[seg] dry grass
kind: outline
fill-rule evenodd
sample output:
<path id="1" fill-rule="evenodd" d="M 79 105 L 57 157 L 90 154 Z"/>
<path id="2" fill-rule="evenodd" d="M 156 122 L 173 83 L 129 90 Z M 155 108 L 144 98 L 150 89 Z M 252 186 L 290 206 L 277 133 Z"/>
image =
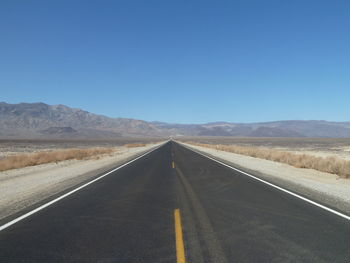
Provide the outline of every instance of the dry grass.
<path id="1" fill-rule="evenodd" d="M 48 152 L 46 151 L 36 153 L 24 154 L 10 156 L 0 160 L 0 171 L 2 171 L 30 166 L 38 165 L 48 163 L 74 159 L 80 160 L 89 158 L 96 157 L 103 154 L 110 154 L 116 150 L 112 148 L 102 147 L 100 148 L 74 149 L 70 149 L 53 151 Z"/>
<path id="2" fill-rule="evenodd" d="M 129 148 L 138 147 L 142 147 L 147 145 L 143 143 L 129 143 L 131 144 L 125 144 L 124 146 Z"/>
<path id="3" fill-rule="evenodd" d="M 334 157 L 328 157 L 324 158 L 305 154 L 298 154 L 262 147 L 239 146 L 233 145 L 220 145 L 207 144 L 192 142 L 186 142 L 188 143 L 199 146 L 215 149 L 234 153 L 249 156 L 273 161 L 283 163 L 299 168 L 304 168 L 317 170 L 323 172 L 335 174 L 345 178 L 350 178 L 350 161 L 344 160 Z"/>

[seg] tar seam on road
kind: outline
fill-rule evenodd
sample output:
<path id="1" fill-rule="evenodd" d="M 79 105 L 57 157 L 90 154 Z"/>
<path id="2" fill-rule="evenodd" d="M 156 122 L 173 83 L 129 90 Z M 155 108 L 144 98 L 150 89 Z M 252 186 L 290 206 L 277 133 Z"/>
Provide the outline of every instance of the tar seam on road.
<path id="1" fill-rule="evenodd" d="M 28 212 L 23 215 L 16 218 L 0 226 L 0 231 L 1 231 L 22 220 L 32 215 L 49 206 L 72 194 L 99 180 L 112 173 L 124 167 L 137 160 L 154 151 L 163 146 L 166 142 L 157 147 L 153 149 L 148 151 L 140 156 L 132 160 L 131 160 L 124 164 L 96 178 L 91 181 L 80 186 L 59 197 L 44 204 Z"/>
<path id="2" fill-rule="evenodd" d="M 183 146 L 187 149 L 207 158 L 212 160 L 233 170 L 237 171 L 251 178 L 261 182 L 279 190 L 291 195 L 302 200 L 318 207 L 327 211 L 343 218 L 347 220 L 350 220 L 350 216 L 347 215 L 335 210 L 323 205 L 304 197 L 300 195 L 295 193 L 276 185 L 262 179 L 229 165 L 216 159 L 206 155 L 198 151 L 181 144 Z"/>
<path id="3" fill-rule="evenodd" d="M 179 209 L 175 209 L 174 211 L 175 227 L 176 249 L 176 251 L 177 263 L 185 263 L 185 255 L 183 237 L 182 228 L 180 211 Z"/>

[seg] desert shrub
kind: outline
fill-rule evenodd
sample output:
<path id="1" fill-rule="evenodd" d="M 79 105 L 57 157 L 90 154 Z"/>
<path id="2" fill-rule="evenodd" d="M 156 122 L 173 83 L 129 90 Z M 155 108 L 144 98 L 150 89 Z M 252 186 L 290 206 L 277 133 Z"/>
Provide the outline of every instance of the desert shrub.
<path id="1" fill-rule="evenodd" d="M 30 166 L 38 165 L 48 163 L 74 159 L 80 160 L 93 157 L 104 154 L 110 154 L 115 151 L 113 148 L 99 148 L 75 149 L 70 149 L 53 151 L 47 152 L 48 151 L 35 153 L 16 155 L 7 157 L 0 160 L 0 171 L 2 171 Z"/>
<path id="2" fill-rule="evenodd" d="M 274 149 L 263 147 L 240 146 L 232 145 L 218 145 L 208 144 L 193 142 L 186 142 L 195 145 L 234 153 L 273 161 L 283 163 L 299 168 L 303 168 L 312 169 L 324 172 L 335 174 L 345 178 L 350 178 L 350 161 L 334 157 L 319 157 L 311 155 L 305 154 L 298 154 Z"/>
<path id="3" fill-rule="evenodd" d="M 143 143 L 129 143 L 131 144 L 125 144 L 124 146 L 129 148 L 138 147 L 142 147 L 147 145 Z"/>

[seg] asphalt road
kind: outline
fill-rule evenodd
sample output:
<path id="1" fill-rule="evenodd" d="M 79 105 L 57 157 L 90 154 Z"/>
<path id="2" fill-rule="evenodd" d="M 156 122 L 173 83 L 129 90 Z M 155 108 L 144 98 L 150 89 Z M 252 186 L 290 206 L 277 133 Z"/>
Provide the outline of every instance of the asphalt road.
<path id="1" fill-rule="evenodd" d="M 177 262 L 179 255 L 178 242 L 183 243 L 186 262 L 350 262 L 350 221 L 340 217 L 255 180 L 206 158 L 175 143 L 170 142 L 160 148 L 46 208 L 5 229 L 0 232 L 0 262 L 155 262 Z M 175 225 L 174 212 L 177 208 L 179 212 L 181 239 Z"/>

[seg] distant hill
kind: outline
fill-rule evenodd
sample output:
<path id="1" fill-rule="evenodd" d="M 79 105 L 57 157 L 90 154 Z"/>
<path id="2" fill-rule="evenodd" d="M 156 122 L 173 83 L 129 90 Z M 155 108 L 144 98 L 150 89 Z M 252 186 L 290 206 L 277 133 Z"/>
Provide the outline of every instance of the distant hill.
<path id="1" fill-rule="evenodd" d="M 308 121 L 302 121 L 282 121 L 259 123 L 252 123 L 248 124 L 244 123 L 212 123 L 193 125 L 181 125 L 160 123 L 154 123 L 156 127 L 170 131 L 175 135 L 208 136 L 225 136 L 248 137 L 318 137 L 341 138 L 350 138 L 350 122 L 332 122 L 312 120 Z"/>
<path id="2" fill-rule="evenodd" d="M 64 134 L 71 135 L 77 133 L 77 131 L 70 127 L 51 127 L 41 131 L 39 132 L 43 134 L 54 135 L 60 135 Z"/>
<path id="3" fill-rule="evenodd" d="M 124 135 L 133 136 L 137 136 L 160 135 L 157 127 L 150 123 L 144 121 L 124 118 L 111 118 L 101 115 L 94 114 L 80 109 L 71 108 L 63 105 L 49 105 L 42 103 L 31 103 L 9 104 L 2 102 L 0 104 L 0 137 L 7 137 L 30 138 L 35 137 L 62 137 L 77 138 L 81 137 L 86 138 L 108 138 L 119 137 Z"/>
<path id="4" fill-rule="evenodd" d="M 310 120 L 312 121 L 282 121 L 259 123 L 237 123 L 219 122 L 203 124 L 173 124 L 161 122 L 148 122 L 140 120 L 121 118 L 111 118 L 106 116 L 94 114 L 80 109 L 71 108 L 63 105 L 49 105 L 42 103 L 31 103 L 9 104 L 4 102 L 0 102 L 0 138 L 114 138 L 123 136 L 128 137 L 145 136 L 149 137 L 178 136 L 229 136 L 252 137 L 333 137 L 337 138 L 346 137 L 350 137 L 350 122 L 333 122 Z"/>

